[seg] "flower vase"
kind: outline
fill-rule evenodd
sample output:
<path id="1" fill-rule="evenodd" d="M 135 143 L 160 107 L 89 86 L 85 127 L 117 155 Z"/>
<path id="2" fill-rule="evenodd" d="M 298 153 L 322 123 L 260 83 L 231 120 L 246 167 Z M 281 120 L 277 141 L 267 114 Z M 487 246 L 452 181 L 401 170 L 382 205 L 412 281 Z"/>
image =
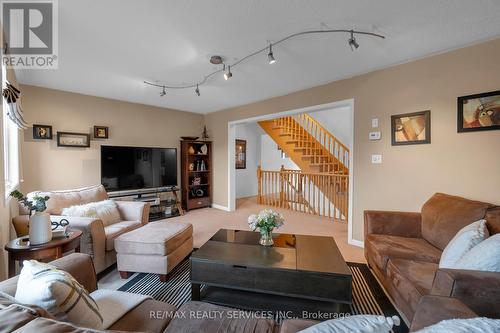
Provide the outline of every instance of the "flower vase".
<path id="1" fill-rule="evenodd" d="M 35 212 L 29 219 L 29 240 L 31 245 L 38 245 L 46 243 L 52 240 L 52 233 L 50 215 L 44 212 Z"/>
<path id="2" fill-rule="evenodd" d="M 259 242 L 261 245 L 266 246 L 272 246 L 274 243 L 272 236 L 272 230 L 262 230 L 260 231 L 261 235 Z"/>

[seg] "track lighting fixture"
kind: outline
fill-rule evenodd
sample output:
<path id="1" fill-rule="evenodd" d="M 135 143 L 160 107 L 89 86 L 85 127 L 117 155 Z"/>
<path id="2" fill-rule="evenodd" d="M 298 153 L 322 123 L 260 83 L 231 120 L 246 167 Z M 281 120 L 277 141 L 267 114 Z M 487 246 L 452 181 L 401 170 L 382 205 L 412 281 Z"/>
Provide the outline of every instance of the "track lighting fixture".
<path id="1" fill-rule="evenodd" d="M 228 65 L 228 71 L 224 73 L 224 79 L 227 80 L 231 78 L 232 76 L 231 67 L 232 66 Z"/>
<path id="2" fill-rule="evenodd" d="M 268 60 L 269 64 L 273 64 L 276 63 L 276 59 L 274 57 L 272 49 L 272 44 L 270 44 L 269 47 Z"/>
<path id="3" fill-rule="evenodd" d="M 160 92 L 160 97 L 162 97 L 166 95 L 166 89 L 164 85 L 163 88 L 162 92 Z"/>
<path id="4" fill-rule="evenodd" d="M 210 58 L 210 63 L 214 65 L 223 65 L 222 69 L 218 69 L 206 75 L 199 81 L 191 83 L 174 85 L 169 85 L 158 81 L 154 82 L 146 81 L 143 83 L 163 89 L 159 96 L 166 96 L 166 88 L 173 89 L 190 89 L 195 88 L 195 92 L 197 96 L 200 96 L 199 86 L 204 84 L 215 75 L 222 73 L 225 80 L 229 80 L 232 76 L 231 67 L 237 66 L 249 59 L 264 52 L 268 51 L 268 63 L 273 65 L 276 61 L 273 53 L 272 46 L 280 44 L 300 36 L 336 33 L 349 34 L 348 43 L 352 51 L 357 50 L 359 46 L 355 35 L 361 35 L 385 39 L 385 36 L 371 32 L 343 29 L 323 29 L 321 30 L 309 30 L 291 34 L 276 41 L 243 57 L 236 60 L 230 65 L 227 66 L 227 72 L 226 69 L 225 58 L 219 55 L 215 55 Z"/>
<path id="5" fill-rule="evenodd" d="M 351 34 L 349 39 L 348 42 L 349 46 L 350 46 L 352 51 L 353 51 L 358 48 L 359 48 L 359 44 L 358 44 L 354 35 L 354 31 L 352 30 L 351 29 L 350 34 Z"/>

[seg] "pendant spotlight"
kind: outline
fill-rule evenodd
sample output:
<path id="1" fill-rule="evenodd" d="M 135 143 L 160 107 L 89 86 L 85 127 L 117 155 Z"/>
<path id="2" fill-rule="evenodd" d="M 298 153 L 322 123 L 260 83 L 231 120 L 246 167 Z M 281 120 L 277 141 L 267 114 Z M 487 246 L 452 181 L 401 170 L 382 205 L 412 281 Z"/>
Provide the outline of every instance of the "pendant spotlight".
<path id="1" fill-rule="evenodd" d="M 355 49 L 359 48 L 359 44 L 358 44 L 354 35 L 354 31 L 352 30 L 351 29 L 350 34 L 351 34 L 349 39 L 348 42 L 349 45 L 352 51 L 356 50 Z"/>
<path id="2" fill-rule="evenodd" d="M 272 47 L 294 38 L 306 35 L 313 35 L 329 33 L 341 33 L 349 35 L 348 44 L 352 51 L 356 50 L 360 46 L 356 39 L 356 35 L 363 35 L 369 37 L 373 37 L 385 39 L 385 36 L 376 33 L 349 29 L 330 29 L 326 30 L 309 30 L 296 33 L 287 36 L 263 48 L 257 50 L 241 58 L 236 60 L 232 63 L 227 65 L 227 72 L 226 69 L 226 64 L 223 57 L 219 55 L 215 55 L 210 58 L 210 64 L 217 65 L 223 64 L 222 69 L 218 69 L 204 76 L 201 81 L 185 84 L 171 85 L 161 81 L 157 81 L 153 82 L 149 81 L 144 81 L 145 84 L 161 88 L 160 96 L 166 96 L 166 89 L 180 89 L 195 88 L 195 95 L 200 96 L 199 86 L 207 83 L 210 78 L 218 73 L 222 73 L 225 80 L 229 80 L 232 76 L 231 68 L 239 65 L 245 61 L 263 52 L 268 51 L 268 63 L 273 64 L 277 61 L 274 56 Z"/>
<path id="3" fill-rule="evenodd" d="M 163 89 L 160 93 L 160 97 L 162 97 L 166 95 L 166 89 L 164 85 L 163 88 Z"/>
<path id="4" fill-rule="evenodd" d="M 232 76 L 231 67 L 232 66 L 228 65 L 228 71 L 224 73 L 224 79 L 227 80 L 231 78 Z"/>
<path id="5" fill-rule="evenodd" d="M 273 64 L 276 63 L 276 59 L 274 57 L 272 49 L 272 44 L 269 45 L 268 62 L 269 64 Z"/>

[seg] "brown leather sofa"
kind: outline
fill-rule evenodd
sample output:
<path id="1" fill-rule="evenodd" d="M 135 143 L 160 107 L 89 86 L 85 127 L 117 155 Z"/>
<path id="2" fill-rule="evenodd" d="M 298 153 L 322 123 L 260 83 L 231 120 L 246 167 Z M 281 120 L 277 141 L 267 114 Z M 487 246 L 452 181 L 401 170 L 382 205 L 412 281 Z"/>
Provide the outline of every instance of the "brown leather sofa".
<path id="1" fill-rule="evenodd" d="M 500 318 L 500 273 L 467 270 L 439 269 L 438 265 L 443 249 L 459 230 L 472 222 L 485 218 L 490 234 L 500 233 L 500 207 L 490 204 L 449 195 L 437 193 L 424 204 L 420 213 L 377 211 L 365 211 L 365 239 L 364 246 L 366 259 L 378 279 L 406 317 L 410 323 L 423 296 L 432 295 L 451 297 L 458 299 L 479 315 L 494 318 Z"/>

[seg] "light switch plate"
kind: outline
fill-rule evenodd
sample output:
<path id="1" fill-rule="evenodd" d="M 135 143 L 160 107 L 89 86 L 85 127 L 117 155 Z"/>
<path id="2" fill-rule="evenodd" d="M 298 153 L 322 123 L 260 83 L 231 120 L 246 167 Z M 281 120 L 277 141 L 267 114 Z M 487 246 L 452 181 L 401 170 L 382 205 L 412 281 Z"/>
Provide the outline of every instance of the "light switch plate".
<path id="1" fill-rule="evenodd" d="M 382 162 L 382 155 L 376 154 L 371 156 L 372 164 L 381 164 Z"/>
<path id="2" fill-rule="evenodd" d="M 379 124 L 379 119 L 377 118 L 373 118 L 372 121 L 372 128 L 378 128 Z"/>
<path id="3" fill-rule="evenodd" d="M 379 131 L 375 132 L 370 132 L 369 135 L 369 139 L 373 141 L 376 140 L 380 140 L 381 138 L 381 132 Z"/>

